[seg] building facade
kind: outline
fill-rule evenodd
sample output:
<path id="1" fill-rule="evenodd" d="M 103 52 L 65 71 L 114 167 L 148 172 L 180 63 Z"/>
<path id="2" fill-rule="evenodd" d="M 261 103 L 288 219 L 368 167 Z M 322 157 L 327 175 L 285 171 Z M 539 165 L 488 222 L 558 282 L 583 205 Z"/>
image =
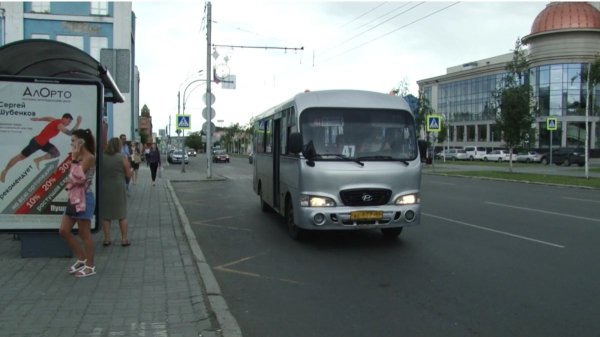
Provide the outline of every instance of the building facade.
<path id="1" fill-rule="evenodd" d="M 584 147 L 587 117 L 589 145 L 592 150 L 600 149 L 600 87 L 596 88 L 593 93 L 594 99 L 589 116 L 586 117 L 587 102 L 587 80 L 584 75 L 590 63 L 600 57 L 600 7 L 598 3 L 575 2 L 552 2 L 534 19 L 530 33 L 521 39 L 526 47 L 531 68 L 524 79 L 533 89 L 536 109 L 535 113 L 534 136 L 522 143 L 522 148 L 548 148 L 552 139 L 553 146 L 572 147 Z M 456 147 L 474 145 L 492 148 L 504 146 L 501 133 L 495 127 L 496 105 L 494 93 L 501 85 L 502 79 L 506 74 L 506 64 L 512 60 L 511 53 L 448 68 L 447 74 L 418 81 L 419 88 L 436 112 L 443 115 L 446 121 L 448 138 L 447 143 Z M 546 130 L 547 117 L 555 117 L 558 121 L 558 130 L 551 132 Z"/>
<path id="2" fill-rule="evenodd" d="M 0 1 L 0 46 L 13 42 L 26 39 L 52 39 L 72 45 L 89 54 L 108 68 L 126 102 L 113 105 L 109 103 L 105 105 L 104 120 L 108 125 L 107 134 L 109 138 L 124 134 L 130 139 L 139 139 L 138 133 L 139 97 L 138 93 L 139 83 L 139 75 L 135 66 L 135 18 L 132 8 L 131 2 L 20 2 Z"/>

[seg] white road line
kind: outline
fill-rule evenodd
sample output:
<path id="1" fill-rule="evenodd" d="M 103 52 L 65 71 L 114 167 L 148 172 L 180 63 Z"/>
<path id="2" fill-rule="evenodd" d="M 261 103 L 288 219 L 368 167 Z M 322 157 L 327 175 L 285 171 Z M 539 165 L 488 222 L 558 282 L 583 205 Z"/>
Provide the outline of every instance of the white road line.
<path id="1" fill-rule="evenodd" d="M 599 203 L 600 203 L 600 200 L 585 199 L 579 198 L 567 197 L 563 197 L 563 199 L 573 200 L 586 202 Z"/>
<path id="2" fill-rule="evenodd" d="M 600 222 L 600 218 L 591 218 L 568 214 L 556 212 L 537 209 L 518 206 L 499 203 L 491 202 L 486 202 L 484 203 L 498 206 L 511 208 L 524 210 L 541 213 L 566 217 L 596 222 Z"/>
<path id="3" fill-rule="evenodd" d="M 192 221 L 191 224 L 207 227 L 216 228 L 232 230 L 241 231 L 246 231 L 251 232 L 254 230 L 250 229 L 237 227 L 229 226 L 224 226 L 206 223 L 203 221 Z"/>
<path id="4" fill-rule="evenodd" d="M 466 226 L 487 231 L 516 238 L 533 242 L 541 244 L 547 245 L 558 248 L 565 248 L 565 246 L 545 241 L 535 239 L 515 234 L 486 227 L 476 225 L 457 220 L 452 219 L 431 214 L 422 212 L 421 214 L 424 215 L 446 221 Z"/>

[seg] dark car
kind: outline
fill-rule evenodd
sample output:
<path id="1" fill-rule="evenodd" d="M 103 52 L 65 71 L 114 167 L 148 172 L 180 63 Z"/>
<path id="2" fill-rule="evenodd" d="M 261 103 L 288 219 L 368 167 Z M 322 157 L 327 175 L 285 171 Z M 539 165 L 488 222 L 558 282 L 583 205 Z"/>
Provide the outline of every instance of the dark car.
<path id="1" fill-rule="evenodd" d="M 213 151 L 212 160 L 213 163 L 223 162 L 225 163 L 229 163 L 230 159 L 229 156 L 224 149 L 218 149 Z"/>
<path id="2" fill-rule="evenodd" d="M 552 151 L 552 163 L 559 165 L 564 165 L 569 166 L 573 164 L 577 164 L 579 166 L 585 166 L 585 150 L 582 148 L 560 148 Z"/>

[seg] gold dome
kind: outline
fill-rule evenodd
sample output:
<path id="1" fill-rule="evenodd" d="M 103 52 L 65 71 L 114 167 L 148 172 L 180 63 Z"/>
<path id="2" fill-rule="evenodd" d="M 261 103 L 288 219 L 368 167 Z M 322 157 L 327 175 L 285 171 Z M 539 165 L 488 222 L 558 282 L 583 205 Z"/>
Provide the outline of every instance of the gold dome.
<path id="1" fill-rule="evenodd" d="M 551 31 L 567 29 L 600 29 L 600 11 L 586 2 L 552 2 L 537 16 L 532 25 L 531 31 L 530 35 Z"/>

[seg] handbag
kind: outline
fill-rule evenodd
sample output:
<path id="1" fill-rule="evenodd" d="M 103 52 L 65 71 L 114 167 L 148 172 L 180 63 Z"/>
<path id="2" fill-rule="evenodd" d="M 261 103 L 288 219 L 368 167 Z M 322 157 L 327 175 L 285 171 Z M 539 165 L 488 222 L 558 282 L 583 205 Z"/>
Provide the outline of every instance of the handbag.
<path id="1" fill-rule="evenodd" d="M 71 203 L 69 199 L 67 201 L 65 212 L 66 215 L 71 216 L 75 216 L 77 213 L 75 205 Z"/>
<path id="2" fill-rule="evenodd" d="M 160 165 L 157 170 L 158 170 L 157 174 L 158 178 L 162 178 L 162 169 Z"/>

